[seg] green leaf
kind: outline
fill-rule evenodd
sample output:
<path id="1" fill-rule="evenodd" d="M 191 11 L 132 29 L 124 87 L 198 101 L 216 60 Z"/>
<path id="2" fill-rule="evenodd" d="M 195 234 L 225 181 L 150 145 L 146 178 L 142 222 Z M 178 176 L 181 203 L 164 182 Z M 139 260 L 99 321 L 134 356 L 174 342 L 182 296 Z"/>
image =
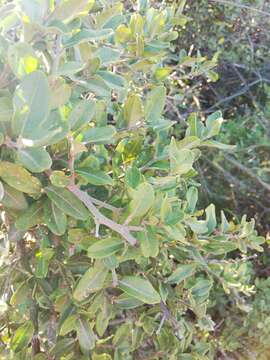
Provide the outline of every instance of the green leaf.
<path id="1" fill-rule="evenodd" d="M 76 329 L 77 315 L 71 315 L 66 318 L 66 319 L 63 323 L 60 329 L 59 334 L 60 336 L 64 336 L 68 334 L 69 332 L 74 331 L 75 327 Z"/>
<path id="2" fill-rule="evenodd" d="M 214 229 L 215 229 L 217 224 L 215 210 L 215 206 L 214 204 L 210 204 L 205 210 L 206 214 L 206 220 L 209 234 L 210 233 L 212 233 Z"/>
<path id="3" fill-rule="evenodd" d="M 11 68 L 15 75 L 19 78 L 21 78 L 26 75 L 29 74 L 34 71 L 37 70 L 38 64 L 38 58 L 37 58 L 33 49 L 29 44 L 21 42 L 19 42 L 9 47 L 8 52 L 8 61 Z"/>
<path id="4" fill-rule="evenodd" d="M 60 110 L 52 110 L 44 123 L 40 123 L 40 126 L 32 129 L 32 132 L 29 138 L 24 138 L 20 139 L 22 144 L 27 147 L 39 147 L 51 145 L 57 143 L 64 138 L 67 134 L 69 129 L 67 121 L 65 121 L 59 111 Z"/>
<path id="5" fill-rule="evenodd" d="M 67 189 L 51 186 L 45 188 L 47 195 L 52 202 L 61 210 L 66 214 L 79 220 L 86 220 L 89 216 L 90 215 L 88 211 L 77 197 Z"/>
<path id="6" fill-rule="evenodd" d="M 50 93 L 50 109 L 54 109 L 64 105 L 65 104 L 69 101 L 71 94 L 72 90 L 70 86 L 64 81 L 65 80 L 60 78 L 53 82 L 53 83 L 50 88 L 51 92 Z"/>
<path id="7" fill-rule="evenodd" d="M 99 47 L 97 51 L 95 52 L 95 56 L 97 56 L 100 60 L 102 65 L 105 66 L 115 63 L 116 63 L 120 60 L 121 54 L 122 53 L 118 50 L 110 48 L 112 47 L 101 46 L 103 47 Z"/>
<path id="8" fill-rule="evenodd" d="M 46 15 L 49 9 L 49 5 L 48 1 L 44 0 L 21 0 L 21 4 L 24 12 L 30 18 L 31 22 L 36 23 L 42 23 L 42 22 Z M 33 360 L 37 360 L 36 358 Z"/>
<path id="9" fill-rule="evenodd" d="M 160 302 L 161 300 L 159 295 L 155 289 L 153 287 L 149 281 L 139 277 L 133 276 L 125 276 L 123 279 L 119 280 L 119 288 L 130 296 L 135 298 L 145 303 L 150 304 L 155 304 Z"/>
<path id="10" fill-rule="evenodd" d="M 74 290 L 73 295 L 74 299 L 78 301 L 82 301 L 92 293 L 94 293 L 101 289 L 102 289 L 104 283 L 106 279 L 108 273 L 107 269 L 99 266 L 95 266 L 88 269 L 79 281 L 75 289 Z"/>
<path id="11" fill-rule="evenodd" d="M 124 118 L 129 128 L 137 125 L 141 123 L 143 121 L 144 117 L 144 112 L 142 102 L 140 96 L 136 94 L 129 94 L 124 105 Z"/>
<path id="12" fill-rule="evenodd" d="M 85 180 L 89 183 L 97 186 L 112 185 L 113 185 L 113 181 L 111 177 L 104 172 L 99 170 L 95 170 L 84 168 L 80 168 L 82 169 L 76 169 L 76 173 L 77 173 Z"/>
<path id="13" fill-rule="evenodd" d="M 201 145 L 202 146 L 217 148 L 217 149 L 225 151 L 232 151 L 236 149 L 236 145 L 230 145 L 221 143 L 217 141 L 210 139 L 212 140 L 207 140 L 202 142 Z"/>
<path id="14" fill-rule="evenodd" d="M 130 187 L 134 189 L 139 185 L 141 178 L 141 174 L 138 168 L 134 166 L 130 167 L 125 171 L 125 182 L 128 187 Z"/>
<path id="15" fill-rule="evenodd" d="M 33 360 L 47 360 L 47 356 L 43 353 L 40 353 L 36 355 L 33 357 Z"/>
<path id="16" fill-rule="evenodd" d="M 18 217 L 15 223 L 17 229 L 20 230 L 27 230 L 43 222 L 43 202 L 39 201 L 34 203 L 23 213 L 23 214 Z"/>
<path id="17" fill-rule="evenodd" d="M 112 360 L 112 357 L 108 354 L 107 353 L 99 354 L 94 353 L 92 357 L 92 360 Z"/>
<path id="18" fill-rule="evenodd" d="M 152 186 L 153 185 L 151 185 L 147 183 L 142 183 L 136 188 L 137 189 L 132 191 L 131 196 L 132 196 L 132 200 L 130 203 L 130 210 L 131 216 L 132 218 L 141 217 L 145 215 L 153 205 L 154 204 L 155 196 L 154 190 Z"/>
<path id="19" fill-rule="evenodd" d="M 77 335 L 81 351 L 85 354 L 88 355 L 89 353 L 95 346 L 96 337 L 92 329 L 87 320 L 81 317 L 77 320 L 76 327 Z"/>
<path id="20" fill-rule="evenodd" d="M 188 204 L 188 211 L 191 213 L 193 213 L 196 207 L 196 206 L 198 199 L 198 189 L 196 187 L 192 186 L 187 190 L 186 196 Z"/>
<path id="21" fill-rule="evenodd" d="M 139 241 L 143 256 L 148 258 L 149 257 L 155 257 L 158 255 L 159 251 L 159 242 L 156 234 L 151 230 L 149 228 L 147 232 L 141 232 L 137 234 L 137 237 Z"/>
<path id="22" fill-rule="evenodd" d="M 82 83 L 88 91 L 89 91 L 96 95 L 95 96 L 103 98 L 110 98 L 112 90 L 105 80 L 100 76 L 98 75 L 94 75 L 85 82 Z"/>
<path id="23" fill-rule="evenodd" d="M 221 126 L 223 122 L 222 114 L 221 111 L 218 111 L 214 113 L 207 117 L 206 122 L 206 129 L 205 133 L 204 138 L 209 138 L 218 135 L 220 131 Z"/>
<path id="24" fill-rule="evenodd" d="M 63 171 L 55 170 L 56 171 L 52 171 L 52 172 L 50 175 L 50 180 L 53 186 L 59 187 L 63 188 L 70 184 L 70 179 Z"/>
<path id="25" fill-rule="evenodd" d="M 27 170 L 20 166 L 20 165 L 8 162 L 0 162 L 0 176 L 7 184 L 16 189 L 25 193 L 34 194 L 39 194 L 41 191 L 41 184 L 39 180 L 31 175 Z"/>
<path id="26" fill-rule="evenodd" d="M 67 0 L 59 3 L 59 4 L 55 9 L 52 15 L 55 19 L 60 20 L 67 22 L 71 21 L 74 18 L 82 14 L 87 15 L 94 3 L 94 0 Z"/>
<path id="27" fill-rule="evenodd" d="M 121 76 L 109 71 L 105 71 L 101 70 L 103 71 L 98 71 L 97 74 L 98 75 L 103 79 L 112 90 L 122 90 L 126 88 L 127 84 L 127 83 L 124 77 Z"/>
<path id="28" fill-rule="evenodd" d="M 71 353 L 74 347 L 74 338 L 64 338 L 62 339 L 57 341 L 56 344 L 52 347 L 50 351 L 50 355 L 59 359 L 63 356 Z"/>
<path id="29" fill-rule="evenodd" d="M 208 232 L 207 222 L 203 220 L 198 220 L 195 218 L 189 218 L 191 219 L 186 219 L 185 222 L 191 229 L 194 233 L 199 234 L 203 234 Z"/>
<path id="30" fill-rule="evenodd" d="M 82 43 L 91 41 L 94 42 L 106 39 L 107 38 L 111 35 L 112 35 L 112 30 L 110 29 L 93 30 L 91 29 L 82 29 L 70 38 L 67 40 L 63 42 L 64 47 L 71 47 Z"/>
<path id="31" fill-rule="evenodd" d="M 85 65 L 83 63 L 75 61 L 67 61 L 59 66 L 57 73 L 60 76 L 71 76 L 79 72 L 83 69 Z"/>
<path id="32" fill-rule="evenodd" d="M 116 133 L 114 126 L 105 126 L 103 127 L 97 127 L 89 129 L 84 135 L 83 137 L 83 141 L 87 143 L 104 144 L 112 144 L 114 141 L 114 137 Z"/>
<path id="33" fill-rule="evenodd" d="M 13 105 L 12 100 L 11 98 L 7 96 L 2 96 L 4 97 L 0 97 L 0 122 L 7 122 L 11 121 L 13 113 Z"/>
<path id="34" fill-rule="evenodd" d="M 45 278 L 47 275 L 50 261 L 54 255 L 54 250 L 50 248 L 48 248 L 43 250 L 42 250 L 37 253 L 36 254 L 36 261 L 35 276 L 38 278 Z"/>
<path id="35" fill-rule="evenodd" d="M 185 174 L 193 168 L 193 164 L 195 160 L 195 154 L 192 150 L 186 149 L 178 149 L 177 145 L 174 138 L 172 138 L 171 141 L 169 149 L 170 166 L 172 174 L 182 175 Z"/>
<path id="36" fill-rule="evenodd" d="M 204 127 L 202 123 L 198 118 L 197 114 L 195 113 L 191 113 L 188 119 L 188 127 L 186 131 L 186 136 L 193 136 L 198 138 L 201 139 L 203 135 L 204 129 Z"/>
<path id="37" fill-rule="evenodd" d="M 82 126 L 90 122 L 93 118 L 95 114 L 96 105 L 95 101 L 91 100 L 81 100 L 72 110 L 69 116 L 68 120 L 70 128 L 74 131 L 78 129 Z"/>
<path id="38" fill-rule="evenodd" d="M 43 72 L 39 71 L 35 71 L 23 78 L 21 83 L 15 92 L 13 102 L 14 102 L 15 114 L 12 121 L 12 126 L 14 134 L 23 138 L 32 139 L 32 135 L 33 129 L 35 129 L 45 122 L 49 111 L 49 86 L 47 78 Z"/>
<path id="39" fill-rule="evenodd" d="M 125 293 L 122 293 L 115 301 L 115 302 L 117 306 L 118 307 L 125 310 L 133 309 L 144 304 L 144 302 L 136 298 L 132 297 Z"/>
<path id="40" fill-rule="evenodd" d="M 27 347 L 31 340 L 33 336 L 34 332 L 34 327 L 31 321 L 27 321 L 17 329 L 14 334 L 11 341 L 11 349 L 16 353 L 22 350 Z"/>
<path id="41" fill-rule="evenodd" d="M 15 189 L 6 184 L 3 184 L 4 192 L 4 196 L 1 200 L 1 202 L 5 208 L 16 210 L 19 211 L 27 210 L 28 204 L 24 195 L 22 192 Z"/>
<path id="42" fill-rule="evenodd" d="M 197 304 L 200 304 L 207 300 L 208 296 L 209 298 L 209 293 L 211 289 L 213 284 L 210 280 L 204 279 L 199 279 L 196 283 L 191 289 L 191 294 Z"/>
<path id="43" fill-rule="evenodd" d="M 89 257 L 98 259 L 108 257 L 112 255 L 120 250 L 124 247 L 124 242 L 120 239 L 108 238 L 110 239 L 99 240 L 89 247 L 87 253 Z"/>
<path id="44" fill-rule="evenodd" d="M 18 161 L 26 168 L 30 171 L 38 173 L 51 168 L 52 162 L 51 158 L 48 152 L 43 148 L 25 148 L 23 149 L 19 149 L 17 153 L 18 157 Z"/>
<path id="45" fill-rule="evenodd" d="M 164 108 L 165 104 L 166 90 L 164 86 L 159 86 L 154 88 L 147 94 L 145 108 L 145 117 L 147 122 L 154 123 L 158 122 L 160 118 Z"/>
<path id="46" fill-rule="evenodd" d="M 167 283 L 172 284 L 178 284 L 194 274 L 196 267 L 194 264 L 187 264 L 185 265 L 179 265 L 175 271 L 168 277 L 167 282 Z"/>
<path id="47" fill-rule="evenodd" d="M 55 234 L 60 236 L 64 234 L 66 230 L 67 224 L 67 218 L 64 212 L 57 207 L 54 203 L 48 200 L 45 204 L 44 207 L 44 220 L 49 229 Z"/>

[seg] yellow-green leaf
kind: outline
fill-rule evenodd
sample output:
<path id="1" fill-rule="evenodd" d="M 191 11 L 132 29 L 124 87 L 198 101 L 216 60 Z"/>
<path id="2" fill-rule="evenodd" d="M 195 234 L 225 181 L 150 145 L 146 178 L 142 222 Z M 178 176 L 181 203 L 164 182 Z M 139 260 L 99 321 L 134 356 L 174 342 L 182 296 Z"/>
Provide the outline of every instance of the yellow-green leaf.
<path id="1" fill-rule="evenodd" d="M 35 177 L 31 175 L 28 171 L 21 166 L 17 164 L 12 163 L 3 161 L 4 162 L 0 162 L 0 176 L 7 184 L 16 189 L 25 193 L 34 194 L 39 194 L 41 191 L 41 184 L 39 180 Z"/>

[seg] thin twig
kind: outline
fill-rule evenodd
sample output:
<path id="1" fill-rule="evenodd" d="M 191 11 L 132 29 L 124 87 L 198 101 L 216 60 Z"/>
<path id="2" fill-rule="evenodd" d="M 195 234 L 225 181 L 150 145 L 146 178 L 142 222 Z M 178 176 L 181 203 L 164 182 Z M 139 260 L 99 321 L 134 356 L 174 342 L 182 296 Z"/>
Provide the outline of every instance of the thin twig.
<path id="1" fill-rule="evenodd" d="M 210 0 L 213 2 L 222 4 L 236 7 L 245 9 L 262 14 L 268 16 L 270 16 L 270 13 L 267 12 L 247 5 L 236 3 L 238 2 L 233 2 L 226 0 Z"/>
<path id="2" fill-rule="evenodd" d="M 231 157 L 227 155 L 224 155 L 225 159 L 235 166 L 240 170 L 251 178 L 255 180 L 255 181 L 267 190 L 270 191 L 270 184 L 268 184 L 262 180 L 249 168 L 245 166 L 236 160 Z"/>
<path id="3" fill-rule="evenodd" d="M 81 200 L 91 213 L 94 217 L 95 221 L 97 221 L 100 225 L 104 225 L 108 227 L 119 234 L 129 243 L 133 246 L 135 246 L 137 242 L 137 239 L 132 235 L 128 226 L 126 226 L 117 223 L 103 215 L 96 207 L 91 200 L 89 196 L 86 192 L 82 191 L 75 185 L 72 184 L 68 186 L 68 188 L 77 198 Z"/>

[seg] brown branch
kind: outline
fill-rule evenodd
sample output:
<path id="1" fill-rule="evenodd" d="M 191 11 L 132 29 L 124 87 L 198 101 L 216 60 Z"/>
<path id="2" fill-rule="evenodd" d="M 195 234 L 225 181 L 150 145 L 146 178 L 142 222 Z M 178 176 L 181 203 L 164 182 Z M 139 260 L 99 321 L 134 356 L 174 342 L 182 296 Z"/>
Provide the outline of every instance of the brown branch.
<path id="1" fill-rule="evenodd" d="M 70 184 L 68 188 L 77 198 L 81 200 L 88 209 L 93 216 L 96 222 L 100 224 L 100 225 L 104 225 L 108 227 L 122 236 L 127 242 L 133 246 L 135 246 L 137 242 L 136 238 L 132 235 L 130 231 L 131 231 L 129 227 L 117 223 L 103 215 L 96 207 L 91 199 L 91 198 L 86 192 L 82 191 L 75 185 Z"/>

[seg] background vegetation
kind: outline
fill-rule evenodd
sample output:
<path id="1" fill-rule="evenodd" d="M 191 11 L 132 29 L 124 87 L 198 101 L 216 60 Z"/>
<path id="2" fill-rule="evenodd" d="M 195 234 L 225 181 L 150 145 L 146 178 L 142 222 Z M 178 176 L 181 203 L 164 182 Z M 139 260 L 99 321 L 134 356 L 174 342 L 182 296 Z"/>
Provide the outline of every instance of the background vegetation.
<path id="1" fill-rule="evenodd" d="M 269 267 L 270 171 L 270 66 L 269 62 L 270 12 L 268 0 L 231 1 L 223 0 L 170 1 L 2 0 L 0 15 L 0 174 L 1 218 L 0 291 L 0 359 L 60 360 L 64 359 L 123 360 L 269 359 L 270 297 Z"/>

